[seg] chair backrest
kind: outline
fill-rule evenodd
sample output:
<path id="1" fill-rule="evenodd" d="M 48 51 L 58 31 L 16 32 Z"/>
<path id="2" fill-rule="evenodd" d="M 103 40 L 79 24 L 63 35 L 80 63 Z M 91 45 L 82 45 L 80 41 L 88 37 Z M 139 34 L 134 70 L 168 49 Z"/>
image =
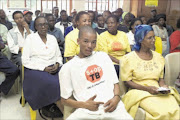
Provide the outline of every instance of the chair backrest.
<path id="1" fill-rule="evenodd" d="M 4 73 L 2 72 L 0 72 L 0 86 L 5 79 L 6 78 Z"/>
<path id="2" fill-rule="evenodd" d="M 174 84 L 177 77 L 178 77 L 180 70 L 180 52 L 174 52 L 176 53 L 171 53 L 167 55 L 166 54 L 165 61 L 165 78 L 164 76 L 166 84 L 170 86 L 174 86 L 176 84 Z"/>

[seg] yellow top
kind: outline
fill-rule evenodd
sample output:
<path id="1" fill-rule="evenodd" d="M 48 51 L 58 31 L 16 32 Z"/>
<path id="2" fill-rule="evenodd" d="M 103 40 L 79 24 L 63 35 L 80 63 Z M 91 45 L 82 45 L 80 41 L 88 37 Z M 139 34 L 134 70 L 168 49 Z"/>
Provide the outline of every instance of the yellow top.
<path id="1" fill-rule="evenodd" d="M 159 78 L 163 78 L 164 68 L 164 58 L 159 53 L 152 51 L 153 55 L 153 58 L 150 60 L 144 60 L 139 57 L 136 53 L 135 51 L 132 52 L 126 55 L 121 59 L 121 63 L 120 72 L 122 81 L 129 81 L 131 80 L 136 83 L 145 86 L 154 86 L 159 87 L 159 85 L 157 81 L 159 81 Z"/>
<path id="2" fill-rule="evenodd" d="M 68 34 L 65 39 L 65 48 L 64 57 L 69 57 L 74 56 L 78 54 L 79 54 L 80 50 L 80 47 L 77 42 L 79 31 L 77 28 L 75 29 Z M 105 53 L 106 49 L 105 51 L 103 47 L 102 48 L 102 44 L 101 40 L 102 41 L 99 35 L 97 33 L 97 41 L 95 51 L 104 51 Z"/>
<path id="3" fill-rule="evenodd" d="M 162 56 L 162 41 L 160 37 L 155 36 L 155 51 L 161 54 Z"/>
<path id="4" fill-rule="evenodd" d="M 101 35 L 100 35 L 103 41 L 106 41 L 102 43 L 104 44 L 103 46 L 106 51 L 106 53 L 114 57 L 119 60 L 121 60 L 119 59 L 127 53 L 127 52 L 131 52 L 131 50 L 127 35 L 123 32 L 121 31 L 117 31 L 119 32 L 115 35 L 110 34 L 108 31 L 104 31 L 106 32 L 101 33 Z"/>

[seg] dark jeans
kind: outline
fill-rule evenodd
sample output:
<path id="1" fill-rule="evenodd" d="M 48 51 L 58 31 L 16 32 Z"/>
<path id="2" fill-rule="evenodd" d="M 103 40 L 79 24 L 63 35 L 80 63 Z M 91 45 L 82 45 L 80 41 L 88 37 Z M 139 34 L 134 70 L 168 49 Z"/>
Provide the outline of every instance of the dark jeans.
<path id="1" fill-rule="evenodd" d="M 13 85 L 15 81 L 19 74 L 19 69 L 9 60 L 4 56 L 3 57 L 0 53 L 0 72 L 1 72 L 5 73 L 6 78 L 4 82 L 0 85 L 0 92 L 3 92 L 6 96 Z"/>

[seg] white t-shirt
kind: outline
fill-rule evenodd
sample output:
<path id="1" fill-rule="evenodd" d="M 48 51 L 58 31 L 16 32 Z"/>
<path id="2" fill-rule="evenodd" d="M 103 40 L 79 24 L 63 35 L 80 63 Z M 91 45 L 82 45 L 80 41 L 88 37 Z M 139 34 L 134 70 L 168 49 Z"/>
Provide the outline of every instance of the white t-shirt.
<path id="1" fill-rule="evenodd" d="M 29 34 L 28 37 L 27 37 L 23 48 L 22 59 L 22 64 L 26 67 L 30 69 L 38 70 L 43 71 L 45 68 L 46 67 L 56 63 L 57 61 L 61 66 L 62 64 L 62 58 L 58 44 L 56 38 L 52 35 L 47 34 L 47 39 L 46 43 L 43 42 L 38 33 L 37 31 L 36 33 Z"/>
<path id="2" fill-rule="evenodd" d="M 59 76 L 61 92 L 61 97 L 65 99 L 68 99 L 73 93 L 74 98 L 78 101 L 87 101 L 87 100 L 95 95 L 97 95 L 97 96 L 94 101 L 102 102 L 106 102 L 112 98 L 114 97 L 114 84 L 118 83 L 119 82 L 113 63 L 107 54 L 103 52 L 92 52 L 94 53 L 90 56 L 85 58 L 80 58 L 76 56 L 71 60 L 65 64 L 63 66 L 60 71 Z"/>
<path id="3" fill-rule="evenodd" d="M 128 38 L 129 42 L 130 45 L 134 45 L 135 44 L 135 40 L 134 35 L 132 32 L 133 31 L 130 31 L 127 33 L 126 34 Z"/>

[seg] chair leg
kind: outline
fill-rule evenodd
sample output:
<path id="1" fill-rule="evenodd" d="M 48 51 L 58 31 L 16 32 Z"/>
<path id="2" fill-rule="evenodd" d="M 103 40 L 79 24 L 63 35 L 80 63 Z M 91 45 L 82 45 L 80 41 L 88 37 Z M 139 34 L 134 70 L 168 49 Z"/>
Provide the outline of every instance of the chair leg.
<path id="1" fill-rule="evenodd" d="M 36 111 L 33 111 L 31 107 L 30 108 L 30 112 L 31 120 L 36 120 Z"/>
<path id="2" fill-rule="evenodd" d="M 25 100 L 23 92 L 23 89 L 22 91 L 22 95 L 21 104 L 23 108 L 25 105 Z"/>

